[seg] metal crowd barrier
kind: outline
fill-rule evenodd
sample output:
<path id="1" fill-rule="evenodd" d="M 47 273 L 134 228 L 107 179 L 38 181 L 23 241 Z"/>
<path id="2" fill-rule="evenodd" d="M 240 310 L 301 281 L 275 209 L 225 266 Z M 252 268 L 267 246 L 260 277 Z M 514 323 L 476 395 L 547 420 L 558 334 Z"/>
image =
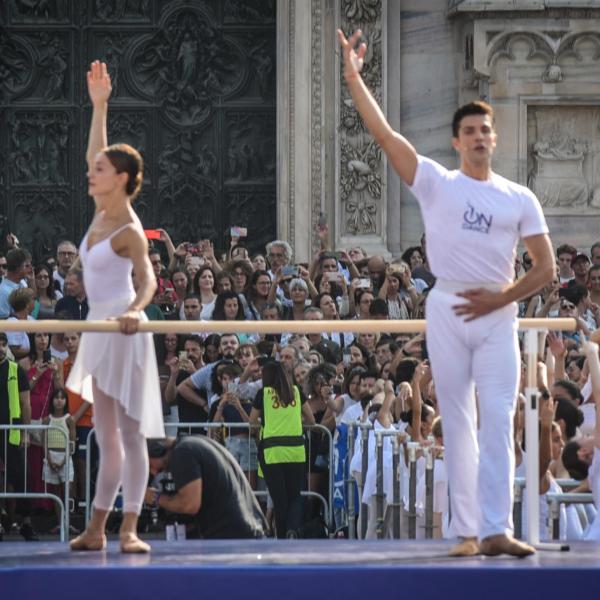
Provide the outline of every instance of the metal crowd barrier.
<path id="1" fill-rule="evenodd" d="M 7 492 L 8 476 L 8 438 L 10 430 L 18 430 L 26 433 L 33 431 L 46 432 L 50 430 L 57 431 L 63 436 L 69 457 L 73 455 L 72 444 L 63 430 L 55 426 L 37 424 L 23 425 L 13 424 L 11 425 L 0 425 L 0 432 L 5 430 L 4 439 L 4 473 L 2 491 L 0 491 L 0 498 L 9 498 L 30 500 L 39 499 L 49 499 L 55 502 L 60 510 L 60 538 L 62 542 L 66 541 L 70 524 L 69 508 L 70 504 L 69 484 L 70 474 L 70 460 L 65 460 L 64 500 L 59 496 L 47 491 L 47 483 L 44 482 L 45 492 L 28 492 L 28 462 L 29 442 L 20 446 L 24 448 L 23 459 L 24 492 Z M 42 447 L 47 450 L 46 446 Z"/>
<path id="2" fill-rule="evenodd" d="M 354 493 L 354 485 L 357 485 L 361 505 L 358 529 L 363 540 L 366 534 L 369 506 L 362 502 L 366 474 L 369 467 L 369 452 L 368 448 L 369 432 L 373 431 L 375 438 L 376 498 L 375 504 L 376 516 L 376 534 L 378 539 L 383 539 L 385 535 L 386 523 L 384 504 L 385 499 L 384 486 L 383 447 L 385 438 L 390 436 L 392 447 L 392 481 L 393 488 L 391 501 L 388 501 L 388 508 L 391 512 L 392 528 L 392 537 L 400 540 L 403 496 L 402 491 L 402 458 L 400 454 L 401 444 L 399 440 L 407 435 L 399 431 L 375 431 L 371 423 L 356 422 L 348 424 L 348 466 L 355 451 L 355 430 L 361 431 L 361 480 L 357 482 L 347 468 L 346 490 L 349 539 L 356 539 L 356 533 L 354 527 L 355 518 Z M 432 539 L 434 530 L 433 517 L 434 462 L 433 446 L 412 442 L 406 442 L 409 476 L 409 498 L 407 514 L 409 539 L 417 539 L 417 511 L 416 506 L 417 484 L 417 451 L 422 450 L 426 461 L 425 480 L 425 539 Z"/>
<path id="3" fill-rule="evenodd" d="M 304 430 L 321 431 L 327 438 L 329 447 L 328 456 L 329 463 L 328 492 L 329 498 L 327 499 L 321 494 L 311 490 L 303 491 L 302 495 L 306 497 L 314 497 L 322 504 L 328 527 L 331 532 L 333 524 L 333 488 L 334 484 L 333 469 L 333 441 L 331 433 L 327 428 L 319 424 L 302 426 Z M 169 423 L 169 426 L 178 429 L 201 430 L 205 431 L 236 428 L 248 430 L 248 440 L 253 437 L 252 432 L 258 430 L 261 426 L 248 423 L 226 422 L 196 422 L 194 423 Z M 85 511 L 86 523 L 91 518 L 91 457 L 92 441 L 95 436 L 95 432 L 93 428 L 88 435 L 85 449 L 86 453 Z M 267 491 L 255 490 L 255 496 L 267 496 Z M 311 471 L 310 460 L 307 460 L 308 466 L 308 486 L 310 486 L 310 475 Z M 308 457 L 310 454 L 312 441 L 309 435 L 308 440 Z"/>
<path id="4" fill-rule="evenodd" d="M 593 503 L 592 493 L 572 493 L 564 492 L 560 493 L 548 492 L 546 495 L 546 500 L 549 506 L 550 519 L 547 525 L 549 538 L 556 540 L 560 540 L 560 504 L 588 504 Z M 526 486 L 526 478 L 522 477 L 516 477 L 514 483 L 514 493 L 513 516 L 515 538 L 522 538 L 522 508 L 523 490 Z M 580 481 L 573 479 L 566 479 L 560 478 L 555 480 L 563 490 L 567 490 L 575 488 L 582 484 Z"/>

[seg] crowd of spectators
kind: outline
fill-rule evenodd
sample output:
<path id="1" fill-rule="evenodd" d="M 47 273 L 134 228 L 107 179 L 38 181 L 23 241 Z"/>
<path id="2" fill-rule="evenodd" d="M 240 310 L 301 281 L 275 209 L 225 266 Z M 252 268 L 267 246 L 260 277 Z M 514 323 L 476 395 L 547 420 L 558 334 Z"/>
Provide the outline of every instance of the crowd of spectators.
<path id="1" fill-rule="evenodd" d="M 238 461 L 254 490 L 264 489 L 260 476 L 260 446 L 257 435 L 248 433 L 252 408 L 258 408 L 263 398 L 262 368 L 269 361 L 281 363 L 320 427 L 306 433 L 307 457 L 300 487 L 328 498 L 329 469 L 336 469 L 336 486 L 344 476 L 330 460 L 329 433 L 353 475 L 364 483 L 362 502 L 369 507 L 367 536 L 374 535 L 374 451 L 369 440 L 369 472 L 363 474 L 357 457 L 344 456 L 348 424 L 369 420 L 375 428 L 400 432 L 407 439 L 443 446 L 443 430 L 427 356 L 425 335 L 389 334 L 383 321 L 380 330 L 369 333 L 253 334 L 236 332 L 236 321 L 366 320 L 415 319 L 426 318 L 426 297 L 436 281 L 428 266 L 425 236 L 396 259 L 367 254 L 360 246 L 337 252 L 328 248 L 326 232 L 321 232 L 322 247 L 307 264 L 295 261 L 293 249 L 284 239 L 270 242 L 263 253 L 251 253 L 243 238 L 233 237 L 229 249 L 218 257 L 210 240 L 174 244 L 166 231 L 159 230 L 160 238 L 150 243 L 149 255 L 158 283 L 157 295 L 146 310 L 149 319 L 197 321 L 232 321 L 228 332 L 157 335 L 155 339 L 165 422 L 172 434 L 209 435 L 224 445 Z M 563 444 L 594 432 L 596 416 L 586 341 L 600 326 L 600 242 L 593 245 L 589 255 L 563 243 L 556 251 L 558 274 L 552 284 L 519 303 L 520 317 L 573 317 L 578 321 L 577 331 L 548 334 L 540 354 L 540 384 L 550 395 L 541 413 L 541 427 L 551 431 L 552 450 L 541 488 L 542 494 L 555 487 L 555 480 L 569 475 L 562 461 Z M 26 377 L 29 390 L 19 390 L 24 423 L 29 409 L 32 422 L 64 422 L 65 433 L 75 442 L 73 494 L 78 501 L 84 499 L 85 444 L 93 422 L 93 407 L 68 391 L 61 411 L 61 391 L 77 353 L 79 333 L 29 335 L 10 332 L 7 336 L 6 356 L 19 364 L 19 382 Z M 56 254 L 33 266 L 30 253 L 19 247 L 13 235 L 11 248 L 0 256 L 0 317 L 4 319 L 85 319 L 88 311 L 83 274 L 77 262 L 77 248 L 70 240 L 59 243 Z M 27 444 L 27 490 L 34 492 L 64 481 L 65 460 L 56 462 L 57 452 L 66 452 L 55 439 L 50 450 L 48 440 L 22 435 L 20 446 Z M 435 536 L 442 537 L 447 531 L 448 503 L 442 451 L 436 451 Z M 311 524 L 325 516 L 318 502 L 307 501 L 299 533 L 309 535 Z M 566 520 L 560 535 L 581 538 L 585 533 L 574 511 Z M 522 411 L 518 409 L 514 420 L 518 470 L 523 462 Z M 516 279 L 532 266 L 526 252 L 514 259 Z M 334 524 L 342 533 L 349 525 L 342 499 Z M 8 396 L 0 394 L 0 425 L 9 423 Z M 4 502 L 5 526 L 15 520 L 10 502 Z M 393 486 L 386 458 L 386 495 Z M 421 457 L 419 495 L 422 499 L 424 465 Z M 52 510 L 46 501 L 34 501 L 38 510 Z M 9 469 L 2 449 L 0 475 Z M 5 479 L 14 488 L 20 485 L 18 476 Z M 8 435 L 1 435 L 0 448 L 7 447 Z M 0 380 L 0 389 L 6 390 L 8 382 Z M 584 480 L 578 490 L 590 489 Z"/>

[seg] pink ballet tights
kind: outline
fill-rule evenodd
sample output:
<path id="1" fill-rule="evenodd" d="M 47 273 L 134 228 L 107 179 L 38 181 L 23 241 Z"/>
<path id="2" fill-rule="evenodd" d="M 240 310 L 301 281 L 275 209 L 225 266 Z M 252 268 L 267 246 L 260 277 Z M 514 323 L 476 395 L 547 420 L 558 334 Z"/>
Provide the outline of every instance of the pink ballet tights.
<path id="1" fill-rule="evenodd" d="M 93 387 L 94 409 L 94 424 L 100 455 L 95 497 L 93 504 L 97 509 L 111 511 L 121 484 L 123 489 L 123 512 L 140 513 L 143 500 L 148 481 L 149 468 L 146 441 L 144 436 L 139 432 L 139 423 L 127 415 L 119 402 L 101 391 L 94 380 Z"/>

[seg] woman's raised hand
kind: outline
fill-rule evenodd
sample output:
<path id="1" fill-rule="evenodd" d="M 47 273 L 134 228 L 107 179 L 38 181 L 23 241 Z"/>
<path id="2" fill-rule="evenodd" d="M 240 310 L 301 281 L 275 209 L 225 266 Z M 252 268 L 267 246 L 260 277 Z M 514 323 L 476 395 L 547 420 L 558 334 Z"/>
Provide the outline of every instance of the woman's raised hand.
<path id="1" fill-rule="evenodd" d="M 344 75 L 347 80 L 358 77 L 363 66 L 367 48 L 366 43 L 361 43 L 356 51 L 355 47 L 362 34 L 360 29 L 355 31 L 350 38 L 346 38 L 339 28 L 337 31 L 339 41 L 342 48 L 344 63 Z"/>
<path id="2" fill-rule="evenodd" d="M 111 80 L 108 71 L 106 63 L 97 60 L 91 63 L 90 69 L 87 73 L 88 94 L 93 105 L 99 105 L 107 103 L 112 91 Z"/>

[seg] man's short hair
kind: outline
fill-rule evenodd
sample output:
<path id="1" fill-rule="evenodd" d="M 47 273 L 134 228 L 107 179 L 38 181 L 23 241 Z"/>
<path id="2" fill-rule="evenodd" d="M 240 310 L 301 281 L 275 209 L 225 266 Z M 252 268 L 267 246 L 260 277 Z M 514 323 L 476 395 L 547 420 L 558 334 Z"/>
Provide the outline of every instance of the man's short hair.
<path id="1" fill-rule="evenodd" d="M 460 124 L 464 117 L 474 115 L 488 115 L 494 125 L 494 111 L 491 105 L 482 101 L 474 101 L 460 107 L 455 111 L 452 122 L 452 130 L 454 138 L 458 138 L 459 134 Z"/>
<path id="2" fill-rule="evenodd" d="M 79 282 L 83 282 L 83 273 L 82 269 L 76 267 L 74 268 L 70 268 L 66 275 L 67 276 L 75 275 Z"/>
<path id="3" fill-rule="evenodd" d="M 369 307 L 369 316 L 379 316 L 387 318 L 389 315 L 389 311 L 387 302 L 381 298 L 375 298 Z"/>
<path id="4" fill-rule="evenodd" d="M 570 254 L 573 260 L 575 259 L 577 255 L 577 251 L 575 247 L 571 245 L 567 244 L 561 244 L 557 249 L 556 253 L 557 257 L 558 257 L 563 254 Z"/>
<path id="5" fill-rule="evenodd" d="M 190 334 L 183 337 L 183 343 L 190 342 L 197 344 L 199 347 L 204 348 L 204 342 L 201 336 L 194 334 Z"/>
<path id="6" fill-rule="evenodd" d="M 20 248 L 16 248 L 8 251 L 6 255 L 7 271 L 10 272 L 15 272 L 19 270 L 26 263 L 31 260 L 31 255 L 26 249 Z"/>
<path id="7" fill-rule="evenodd" d="M 591 263 L 590 259 L 587 255 L 583 253 L 580 253 L 576 255 L 576 256 L 572 261 L 572 265 L 576 264 L 580 262 Z"/>
<path id="8" fill-rule="evenodd" d="M 191 299 L 196 300 L 198 300 L 199 303 L 202 304 L 201 297 L 199 294 L 194 293 L 190 293 L 186 295 L 184 299 L 184 302 Z"/>

